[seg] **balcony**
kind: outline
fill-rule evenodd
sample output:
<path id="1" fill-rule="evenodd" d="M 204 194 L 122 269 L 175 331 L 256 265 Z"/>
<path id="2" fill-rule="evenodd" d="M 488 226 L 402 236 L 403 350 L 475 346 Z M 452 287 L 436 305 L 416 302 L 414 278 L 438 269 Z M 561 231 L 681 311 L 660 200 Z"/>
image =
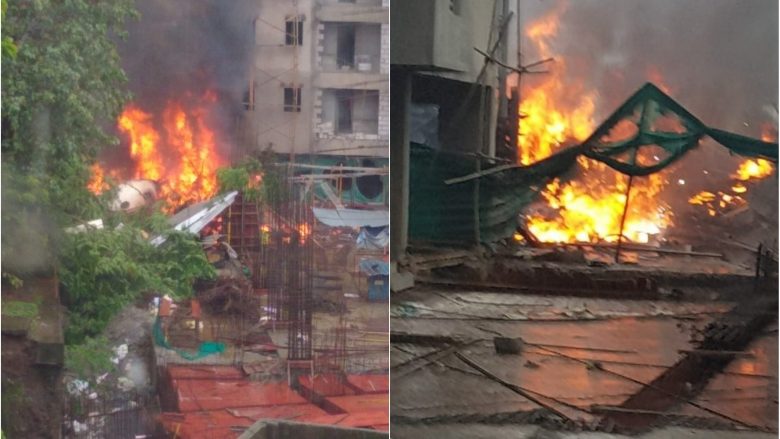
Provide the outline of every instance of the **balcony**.
<path id="1" fill-rule="evenodd" d="M 316 17 L 319 21 L 338 22 L 375 23 L 380 24 L 389 22 L 389 17 L 388 8 L 383 6 L 383 0 L 356 0 L 352 1 L 334 0 L 319 0 Z"/>

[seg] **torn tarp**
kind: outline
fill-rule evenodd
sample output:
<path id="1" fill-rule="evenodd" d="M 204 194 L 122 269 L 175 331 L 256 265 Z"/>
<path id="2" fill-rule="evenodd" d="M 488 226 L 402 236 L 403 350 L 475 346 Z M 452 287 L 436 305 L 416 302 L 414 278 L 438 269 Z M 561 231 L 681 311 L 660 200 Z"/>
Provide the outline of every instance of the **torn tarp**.
<path id="1" fill-rule="evenodd" d="M 389 214 L 387 209 L 376 210 L 339 208 L 335 209 L 314 208 L 312 210 L 317 220 L 331 227 L 362 227 L 366 226 L 375 227 L 381 227 L 389 225 Z"/>
<path id="2" fill-rule="evenodd" d="M 359 249 L 370 249 L 381 250 L 389 245 L 389 227 L 362 227 L 357 237 L 356 244 Z"/>
<path id="3" fill-rule="evenodd" d="M 195 234 L 199 233 L 201 230 L 218 216 L 233 203 L 238 193 L 236 190 L 203 202 L 197 203 L 188 207 L 177 213 L 167 221 L 176 231 L 183 231 Z M 151 239 L 152 245 L 157 246 L 165 242 L 166 238 L 161 235 Z"/>
<path id="4" fill-rule="evenodd" d="M 359 262 L 359 266 L 360 270 L 369 277 L 374 276 L 389 276 L 389 263 L 381 260 L 373 259 L 366 259 Z"/>

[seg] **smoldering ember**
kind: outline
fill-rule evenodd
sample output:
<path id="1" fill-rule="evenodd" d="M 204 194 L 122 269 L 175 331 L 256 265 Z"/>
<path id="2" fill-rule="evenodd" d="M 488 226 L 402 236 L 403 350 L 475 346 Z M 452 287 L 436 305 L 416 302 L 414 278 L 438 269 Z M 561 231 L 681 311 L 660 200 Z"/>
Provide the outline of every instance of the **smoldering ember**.
<path id="1" fill-rule="evenodd" d="M 389 1 L 285 0 L 261 1 L 123 0 L 108 2 L 3 1 L 2 210 L 2 430 L 4 438 L 157 438 L 386 437 L 389 426 L 389 186 Z"/>
<path id="2" fill-rule="evenodd" d="M 622 438 L 768 438 L 777 436 L 778 182 L 777 178 L 778 2 L 690 1 L 566 1 L 424 2 L 397 0 L 392 3 L 391 86 L 393 91 L 391 153 L 391 433 L 395 438 Z"/>

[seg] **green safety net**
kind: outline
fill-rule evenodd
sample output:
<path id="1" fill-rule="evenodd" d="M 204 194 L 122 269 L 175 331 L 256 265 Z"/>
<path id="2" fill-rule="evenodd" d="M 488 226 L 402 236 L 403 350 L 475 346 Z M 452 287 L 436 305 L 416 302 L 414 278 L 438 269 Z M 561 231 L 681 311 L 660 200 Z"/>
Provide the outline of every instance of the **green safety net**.
<path id="1" fill-rule="evenodd" d="M 342 188 L 336 187 L 335 180 L 329 181 L 332 191 L 340 195 L 342 202 L 353 204 L 383 204 L 386 200 L 388 181 L 388 175 L 357 177 L 349 177 L 345 170 L 345 176 L 342 180 Z M 346 167 L 389 167 L 389 162 L 388 158 L 339 155 L 323 155 L 301 154 L 296 156 L 296 162 L 320 166 L 335 168 L 340 165 Z M 372 178 L 381 180 L 382 190 L 375 193 L 364 193 L 358 181 L 359 178 L 366 179 Z M 320 185 L 315 185 L 313 194 L 320 200 L 329 200 L 327 193 Z M 306 171 L 311 174 L 323 174 L 327 172 L 332 172 L 332 169 L 310 169 Z M 281 154 L 278 157 L 281 164 L 287 160 L 287 155 Z M 349 182 L 344 184 L 345 179 Z"/>
<path id="2" fill-rule="evenodd" d="M 566 149 L 529 166 L 497 165 L 483 159 L 480 165 L 481 172 L 477 173 L 476 160 L 459 154 L 436 150 L 420 144 L 411 144 L 409 237 L 415 241 L 467 245 L 476 242 L 478 226 L 480 243 L 491 243 L 511 236 L 517 228 L 516 217 L 537 195 L 547 182 L 557 177 L 568 178 L 576 168 L 577 158 L 582 155 L 601 162 L 621 173 L 633 176 L 646 176 L 665 169 L 696 147 L 706 135 L 736 154 L 747 157 L 764 159 L 778 163 L 778 144 L 755 139 L 706 126 L 679 104 L 652 84 L 648 83 L 641 88 L 622 105 L 581 144 Z M 652 148 L 652 154 L 642 154 L 643 148 Z"/>
<path id="3" fill-rule="evenodd" d="M 155 343 L 159 346 L 174 351 L 183 358 L 189 361 L 194 361 L 210 355 L 219 354 L 223 353 L 225 349 L 224 343 L 218 342 L 202 342 L 197 351 L 193 353 L 178 349 L 169 344 L 163 332 L 159 315 L 155 320 L 152 333 Z"/>

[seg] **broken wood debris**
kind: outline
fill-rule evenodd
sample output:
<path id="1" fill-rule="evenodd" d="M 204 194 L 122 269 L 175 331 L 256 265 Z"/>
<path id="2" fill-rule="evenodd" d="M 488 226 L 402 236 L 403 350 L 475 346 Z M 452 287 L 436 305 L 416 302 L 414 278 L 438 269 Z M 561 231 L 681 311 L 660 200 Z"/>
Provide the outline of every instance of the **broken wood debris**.
<path id="1" fill-rule="evenodd" d="M 661 254 L 665 254 L 685 256 L 709 257 L 716 258 L 723 258 L 724 254 L 709 252 L 700 252 L 689 250 L 682 250 L 651 246 L 647 245 L 633 243 L 631 244 L 623 244 L 620 246 L 621 250 L 631 252 L 652 252 Z M 557 243 L 545 245 L 548 247 L 584 247 L 595 248 L 616 249 L 618 244 L 612 243 Z"/>
<path id="2" fill-rule="evenodd" d="M 681 349 L 677 351 L 680 353 L 692 355 L 711 356 L 728 356 L 751 357 L 755 357 L 755 353 L 751 352 L 740 351 L 720 350 L 696 349 L 689 350 L 687 349 Z"/>

